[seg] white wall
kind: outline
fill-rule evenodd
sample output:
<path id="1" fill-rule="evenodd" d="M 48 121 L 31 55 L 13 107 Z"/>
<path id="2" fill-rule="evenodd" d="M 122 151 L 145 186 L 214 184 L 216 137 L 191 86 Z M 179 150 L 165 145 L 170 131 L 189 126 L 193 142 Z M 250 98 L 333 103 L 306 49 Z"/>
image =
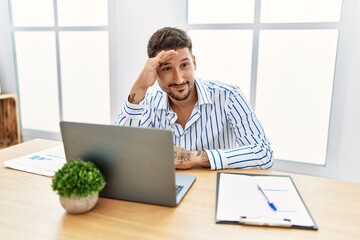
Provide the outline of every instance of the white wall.
<path id="1" fill-rule="evenodd" d="M 348 55 L 348 66 L 347 79 L 343 79 L 347 84 L 345 88 L 343 116 L 341 131 L 341 142 L 339 147 L 337 179 L 338 178 L 351 181 L 360 182 L 360 155 L 358 151 L 360 147 L 360 2 L 355 0 L 357 4 L 353 14 L 354 14 L 354 24 L 351 30 L 351 41 L 346 42 L 351 46 Z"/>
<path id="2" fill-rule="evenodd" d="M 113 46 L 116 45 L 116 53 L 111 53 L 116 66 L 112 66 L 114 70 L 110 74 L 117 79 L 116 85 L 112 85 L 112 116 L 114 120 L 124 101 L 128 95 L 133 82 L 136 80 L 147 58 L 147 42 L 151 35 L 159 28 L 168 26 L 184 28 L 186 23 L 186 0 L 154 0 L 150 1 L 132 0 L 127 1 L 115 1 L 115 7 L 111 10 L 116 12 L 116 17 L 115 25 L 110 27 L 116 31 L 115 42 L 109 43 Z"/>

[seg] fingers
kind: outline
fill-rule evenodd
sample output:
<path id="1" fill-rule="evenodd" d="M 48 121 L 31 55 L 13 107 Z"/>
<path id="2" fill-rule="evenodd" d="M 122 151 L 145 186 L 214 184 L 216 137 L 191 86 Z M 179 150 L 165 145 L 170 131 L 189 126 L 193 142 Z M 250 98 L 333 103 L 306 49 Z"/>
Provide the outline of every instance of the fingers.
<path id="1" fill-rule="evenodd" d="M 158 53 L 156 57 L 148 59 L 142 71 L 133 86 L 133 90 L 137 92 L 141 89 L 146 90 L 155 83 L 155 82 L 157 78 L 157 72 L 160 66 L 168 61 L 173 56 L 178 53 L 177 51 L 173 50 L 169 50 L 165 51 L 163 50 Z"/>
<path id="2" fill-rule="evenodd" d="M 178 54 L 178 52 L 172 49 L 173 50 L 166 50 L 168 51 L 163 50 L 158 53 L 154 58 L 149 58 L 147 61 L 146 66 L 150 68 L 148 69 L 153 69 L 157 70 L 161 65 L 165 63 L 169 60 L 171 59 L 171 57 L 177 54 Z"/>
<path id="3" fill-rule="evenodd" d="M 158 53 L 158 55 L 154 58 L 154 62 L 155 61 L 160 65 L 166 62 L 167 61 L 173 56 L 178 54 L 178 52 L 172 49 L 170 50 L 166 50 L 168 51 L 163 50 Z"/>

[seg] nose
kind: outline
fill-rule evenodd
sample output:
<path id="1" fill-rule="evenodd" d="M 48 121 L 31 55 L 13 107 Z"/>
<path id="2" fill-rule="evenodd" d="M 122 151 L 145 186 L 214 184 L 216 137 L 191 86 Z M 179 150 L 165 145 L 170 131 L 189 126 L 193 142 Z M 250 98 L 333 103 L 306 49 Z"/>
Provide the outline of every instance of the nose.
<path id="1" fill-rule="evenodd" d="M 173 82 L 176 84 L 182 84 L 184 82 L 180 71 L 176 69 L 175 71 L 174 69 L 173 76 Z"/>

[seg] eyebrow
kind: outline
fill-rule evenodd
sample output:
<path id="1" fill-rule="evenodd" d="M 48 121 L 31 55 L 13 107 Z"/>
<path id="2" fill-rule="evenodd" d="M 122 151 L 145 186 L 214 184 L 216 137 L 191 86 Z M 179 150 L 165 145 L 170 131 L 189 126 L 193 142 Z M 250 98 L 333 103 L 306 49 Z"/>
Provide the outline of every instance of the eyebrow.
<path id="1" fill-rule="evenodd" d="M 187 57 L 181 60 L 179 61 L 181 62 L 189 60 L 191 60 Z"/>

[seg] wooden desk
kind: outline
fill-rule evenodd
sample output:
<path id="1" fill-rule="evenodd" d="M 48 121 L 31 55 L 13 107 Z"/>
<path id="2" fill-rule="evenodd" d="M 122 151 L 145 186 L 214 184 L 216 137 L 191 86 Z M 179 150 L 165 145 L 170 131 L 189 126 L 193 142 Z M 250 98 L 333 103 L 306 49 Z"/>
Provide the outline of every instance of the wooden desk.
<path id="1" fill-rule="evenodd" d="M 2 239 L 139 239 L 244 239 L 248 240 L 255 239 L 325 239 L 360 239 L 360 184 L 349 183 L 330 179 L 291 174 L 303 198 L 319 227 L 319 231 L 219 224 L 215 224 L 215 204 L 216 172 L 205 169 L 195 169 L 182 172 L 196 175 L 197 179 L 190 191 L 178 207 L 173 208 L 101 198 L 96 206 L 92 211 L 82 215 L 70 215 L 65 213 L 58 200 L 58 196 L 52 191 L 50 178 L 0 167 L 0 235 Z M 17 157 L 59 144 L 58 142 L 38 139 L 0 150 L 0 164 L 5 160 Z M 246 171 L 228 170 L 234 172 L 285 174 L 273 171 L 248 170 Z"/>

